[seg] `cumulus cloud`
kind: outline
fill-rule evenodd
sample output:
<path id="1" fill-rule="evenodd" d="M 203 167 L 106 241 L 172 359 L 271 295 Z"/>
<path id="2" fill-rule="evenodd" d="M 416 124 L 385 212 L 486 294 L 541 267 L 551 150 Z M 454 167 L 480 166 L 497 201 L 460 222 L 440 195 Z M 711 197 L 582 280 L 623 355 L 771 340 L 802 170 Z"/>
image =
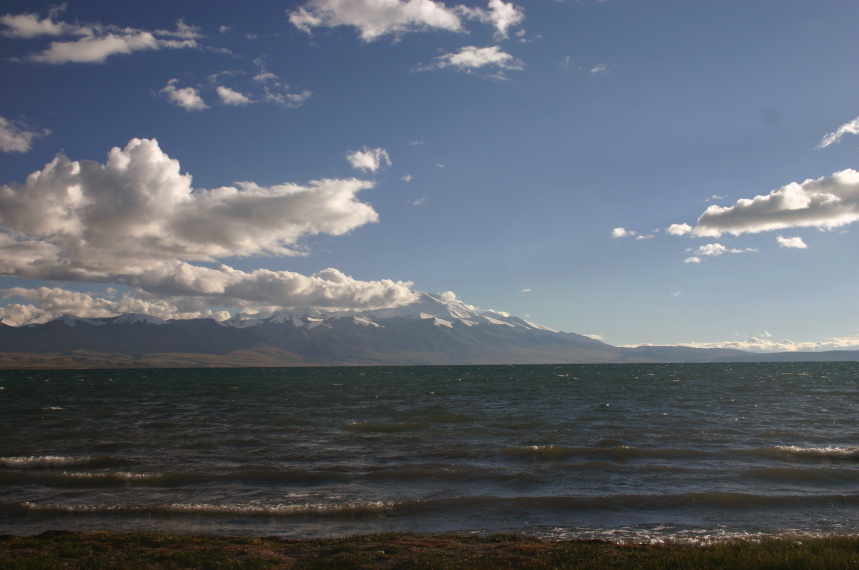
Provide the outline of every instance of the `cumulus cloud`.
<path id="1" fill-rule="evenodd" d="M 0 151 L 26 153 L 31 149 L 33 140 L 50 134 L 49 130 L 36 131 L 30 130 L 24 125 L 11 122 L 0 116 Z"/>
<path id="2" fill-rule="evenodd" d="M 48 48 L 27 57 L 29 61 L 54 64 L 75 63 L 103 63 L 109 56 L 117 54 L 127 54 L 138 51 L 166 48 L 176 49 L 198 47 L 196 39 L 202 37 L 198 28 L 186 24 L 181 20 L 177 21 L 175 30 L 157 30 L 153 32 L 145 30 L 108 25 L 81 23 L 70 23 L 54 20 L 65 7 L 52 10 L 47 18 L 39 18 L 38 14 L 28 13 L 15 15 L 11 14 L 0 16 L 0 22 L 5 28 L 1 35 L 13 38 L 33 38 L 45 36 L 77 38 L 51 42 Z"/>
<path id="3" fill-rule="evenodd" d="M 447 53 L 437 57 L 433 63 L 418 69 L 420 70 L 441 69 L 450 67 L 458 71 L 470 72 L 485 67 L 495 67 L 501 70 L 520 70 L 524 68 L 524 63 L 511 55 L 501 50 L 499 46 L 492 46 L 481 48 L 474 46 L 465 46 L 455 53 Z"/>
<path id="4" fill-rule="evenodd" d="M 683 263 L 692 263 L 694 264 L 701 263 L 701 258 L 694 256 L 693 256 L 686 258 Z"/>
<path id="5" fill-rule="evenodd" d="M 174 79 L 168 80 L 168 84 L 159 92 L 166 96 L 171 103 L 184 109 L 189 111 L 196 110 L 201 110 L 209 108 L 202 98 L 198 90 L 191 87 L 177 88 L 178 79 Z"/>
<path id="6" fill-rule="evenodd" d="M 672 224 L 669 228 L 665 229 L 667 234 L 674 235 L 680 236 L 688 234 L 692 232 L 692 227 L 688 224 L 682 223 L 684 224 Z"/>
<path id="7" fill-rule="evenodd" d="M 112 148 L 104 165 L 91 161 L 72 161 L 60 154 L 42 169 L 31 174 L 24 184 L 12 183 L 0 187 L 0 274 L 30 278 L 125 284 L 149 294 L 203 298 L 226 307 L 261 304 L 286 307 L 300 305 L 345 308 L 382 308 L 412 301 L 411 282 L 359 281 L 330 268 L 310 276 L 284 271 L 257 270 L 246 272 L 223 265 L 214 268 L 192 265 L 188 261 L 215 261 L 220 258 L 265 255 L 289 256 L 307 253 L 298 242 L 305 236 L 318 234 L 341 235 L 379 218 L 373 207 L 357 200 L 356 192 L 372 187 L 374 183 L 356 179 L 321 179 L 302 185 L 291 183 L 262 187 L 250 181 L 211 190 L 192 189 L 190 174 L 181 174 L 179 163 L 162 152 L 155 140 L 133 139 L 124 149 Z"/>
<path id="8" fill-rule="evenodd" d="M 800 237 L 784 238 L 783 236 L 779 236 L 776 238 L 778 243 L 781 247 L 790 248 L 805 249 L 808 247 Z"/>
<path id="9" fill-rule="evenodd" d="M 362 40 L 369 42 L 389 34 L 398 35 L 408 32 L 423 31 L 432 29 L 459 32 L 464 31 L 459 17 L 454 9 L 447 8 L 443 3 L 430 0 L 310 0 L 297 9 L 289 12 L 289 21 L 300 30 L 310 33 L 313 28 L 325 27 L 351 26 L 358 29 Z"/>
<path id="10" fill-rule="evenodd" d="M 501 0 L 489 0 L 488 9 L 474 8 L 459 6 L 458 11 L 468 18 L 475 19 L 492 26 L 496 29 L 495 35 L 496 39 L 504 39 L 508 37 L 508 29 L 521 23 L 525 18 L 524 12 L 522 8 L 516 6 L 512 3 L 506 3 Z"/>
<path id="11" fill-rule="evenodd" d="M 859 134 L 859 116 L 855 119 L 842 125 L 835 131 L 826 135 L 821 141 L 818 146 L 818 148 L 824 148 L 840 141 L 841 137 L 845 134 Z"/>
<path id="12" fill-rule="evenodd" d="M 799 227 L 814 227 L 829 229 L 849 224 L 859 220 L 859 172 L 847 168 L 830 176 L 807 180 L 802 183 L 792 183 L 769 193 L 750 199 L 739 199 L 733 206 L 723 207 L 712 205 L 699 217 L 695 228 L 685 224 L 674 224 L 667 229 L 667 233 L 674 235 L 690 235 L 700 237 L 718 237 L 725 233 L 736 235 Z"/>
<path id="13" fill-rule="evenodd" d="M 383 163 L 389 166 L 393 165 L 386 150 L 382 148 L 372 148 L 364 147 L 358 150 L 347 153 L 346 157 L 353 169 L 372 172 L 376 172 L 381 167 Z"/>
<path id="14" fill-rule="evenodd" d="M 622 227 L 613 228 L 612 235 L 613 238 L 629 237 L 637 235 L 635 231 L 629 231 Z"/>
<path id="15" fill-rule="evenodd" d="M 223 104 L 233 106 L 244 106 L 253 102 L 249 97 L 240 92 L 236 91 L 224 86 L 218 86 L 216 90 Z"/>

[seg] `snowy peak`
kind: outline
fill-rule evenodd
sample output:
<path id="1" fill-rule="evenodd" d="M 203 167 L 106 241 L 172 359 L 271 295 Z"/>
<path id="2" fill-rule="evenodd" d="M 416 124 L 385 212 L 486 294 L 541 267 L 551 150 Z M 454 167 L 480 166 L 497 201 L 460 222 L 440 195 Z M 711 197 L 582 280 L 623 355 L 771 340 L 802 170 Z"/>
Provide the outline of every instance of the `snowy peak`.
<path id="1" fill-rule="evenodd" d="M 475 308 L 457 299 L 447 299 L 445 294 L 438 296 L 423 292 L 417 292 L 417 301 L 399 307 L 364 311 L 330 311 L 308 308 L 299 308 L 281 311 L 274 314 L 237 314 L 221 324 L 238 328 L 246 328 L 266 324 L 291 324 L 297 328 L 312 329 L 321 325 L 329 327 L 336 321 L 351 320 L 354 324 L 369 327 L 381 327 L 378 321 L 394 318 L 429 321 L 436 326 L 450 328 L 456 325 L 475 326 L 483 324 L 555 333 L 559 332 L 501 312 L 489 310 L 478 313 Z"/>
<path id="2" fill-rule="evenodd" d="M 65 314 L 49 322 L 61 322 L 70 327 L 76 328 L 79 323 L 85 323 L 91 325 L 98 326 L 106 324 L 104 321 L 77 317 L 69 314 Z"/>
<path id="3" fill-rule="evenodd" d="M 447 300 L 422 292 L 417 292 L 418 300 L 412 303 L 395 308 L 370 311 L 366 313 L 372 320 L 399 317 L 414 317 L 422 313 L 432 315 L 448 321 L 452 320 L 473 319 L 478 316 L 471 307 L 458 300 Z"/>
<path id="4" fill-rule="evenodd" d="M 130 324 L 139 323 L 155 325 L 164 325 L 168 323 L 164 320 L 154 316 L 136 313 L 130 313 L 109 319 L 109 324 Z"/>

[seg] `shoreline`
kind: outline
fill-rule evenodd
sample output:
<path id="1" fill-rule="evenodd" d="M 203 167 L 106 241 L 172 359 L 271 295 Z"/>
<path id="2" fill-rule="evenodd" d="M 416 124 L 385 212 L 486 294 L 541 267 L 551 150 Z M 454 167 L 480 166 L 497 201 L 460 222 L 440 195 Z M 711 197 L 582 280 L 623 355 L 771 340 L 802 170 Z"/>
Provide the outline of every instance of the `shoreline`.
<path id="1" fill-rule="evenodd" d="M 0 567 L 36 569 L 59 568 L 179 568 L 264 569 L 360 568 L 366 569 L 423 568 L 457 569 L 494 568 L 547 569 L 552 568 L 694 568 L 698 569 L 721 568 L 859 568 L 859 536 L 836 535 L 821 537 L 781 535 L 749 540 L 736 539 L 704 545 L 618 543 L 600 540 L 546 540 L 522 534 L 470 535 L 414 533 L 390 533 L 358 535 L 340 538 L 293 540 L 274 536 L 266 537 L 176 534 L 143 532 L 129 533 L 59 531 L 30 536 L 0 535 Z"/>

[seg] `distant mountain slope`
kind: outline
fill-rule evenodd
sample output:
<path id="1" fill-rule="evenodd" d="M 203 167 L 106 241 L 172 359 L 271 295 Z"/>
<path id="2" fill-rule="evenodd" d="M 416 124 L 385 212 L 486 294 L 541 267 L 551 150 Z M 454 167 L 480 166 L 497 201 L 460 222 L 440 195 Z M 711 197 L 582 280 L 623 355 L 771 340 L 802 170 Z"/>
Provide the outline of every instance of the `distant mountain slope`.
<path id="1" fill-rule="evenodd" d="M 296 309 L 264 317 L 239 314 L 221 323 L 208 319 L 164 321 L 147 315 L 130 314 L 106 319 L 83 319 L 67 315 L 45 324 L 19 327 L 0 326 L 0 368 L 77 367 L 155 367 L 345 365 L 602 363 L 840 360 L 859 360 L 859 352 L 755 354 L 737 350 L 701 349 L 675 346 L 618 348 L 579 334 L 561 332 L 503 313 L 491 311 L 478 312 L 457 300 L 449 301 L 421 292 L 416 302 L 399 308 L 359 312 L 345 312 Z"/>

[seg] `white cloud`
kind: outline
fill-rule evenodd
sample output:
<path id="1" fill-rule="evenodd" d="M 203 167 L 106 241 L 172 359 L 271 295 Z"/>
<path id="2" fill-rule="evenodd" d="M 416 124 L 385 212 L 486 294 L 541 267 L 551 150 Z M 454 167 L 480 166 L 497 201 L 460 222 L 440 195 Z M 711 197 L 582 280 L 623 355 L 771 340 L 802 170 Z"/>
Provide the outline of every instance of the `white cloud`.
<path id="1" fill-rule="evenodd" d="M 429 202 L 429 199 L 425 196 L 418 199 L 413 200 L 409 200 L 408 203 L 414 206 L 420 206 L 424 205 Z"/>
<path id="2" fill-rule="evenodd" d="M 158 36 L 163 36 L 184 39 L 198 39 L 204 37 L 199 27 L 185 24 L 184 19 L 179 19 L 176 23 L 176 30 L 157 30 L 153 33 Z"/>
<path id="3" fill-rule="evenodd" d="M 411 146 L 419 146 L 424 144 L 424 141 L 422 140 L 413 140 L 415 141 L 410 141 L 407 143 Z"/>
<path id="4" fill-rule="evenodd" d="M 364 147 L 358 150 L 347 153 L 346 157 L 353 169 L 365 171 L 375 172 L 380 168 L 383 163 L 391 167 L 392 163 L 386 150 L 382 148 L 372 148 Z"/>
<path id="5" fill-rule="evenodd" d="M 6 28 L 2 33 L 5 37 L 22 38 L 34 38 L 44 36 L 65 36 L 78 37 L 73 40 L 51 42 L 48 48 L 28 56 L 27 60 L 35 62 L 55 64 L 74 63 L 103 63 L 109 56 L 117 54 L 127 54 L 138 51 L 166 48 L 198 48 L 196 38 L 202 37 L 197 27 L 187 25 L 181 20 L 177 21 L 175 30 L 157 30 L 153 32 L 110 25 L 70 23 L 55 21 L 55 17 L 61 12 L 64 7 L 52 10 L 48 18 L 40 19 L 37 14 L 27 13 L 15 15 L 9 14 L 0 17 L 0 21 Z"/>
<path id="6" fill-rule="evenodd" d="M 825 136 L 818 145 L 818 148 L 824 148 L 834 143 L 840 142 L 841 137 L 845 134 L 859 134 L 859 116 L 855 119 L 842 125 L 835 131 Z"/>
<path id="7" fill-rule="evenodd" d="M 591 75 L 596 75 L 604 72 L 607 70 L 607 66 L 605 64 L 599 63 L 601 64 L 598 64 L 590 70 Z"/>
<path id="8" fill-rule="evenodd" d="M 240 92 L 236 91 L 224 86 L 218 86 L 216 90 L 223 104 L 233 106 L 244 106 L 253 102 L 249 97 Z"/>
<path id="9" fill-rule="evenodd" d="M 5 117 L 0 117 L 0 151 L 5 152 L 15 152 L 26 153 L 31 149 L 33 140 L 50 134 L 50 130 L 35 131 L 29 130 L 26 126 L 8 121 Z"/>
<path id="10" fill-rule="evenodd" d="M 484 67 L 491 66 L 504 70 L 520 70 L 524 68 L 524 63 L 505 52 L 501 51 L 500 46 L 492 46 L 481 48 L 474 46 L 465 46 L 455 53 L 447 53 L 435 58 L 435 62 L 426 66 L 417 69 L 421 70 L 440 69 L 450 67 L 460 71 L 470 72 Z"/>
<path id="11" fill-rule="evenodd" d="M 696 263 L 701 263 L 701 258 L 694 256 L 690 257 L 689 257 L 684 260 L 684 263 L 693 263 L 698 264 Z"/>
<path id="12" fill-rule="evenodd" d="M 194 304 L 180 301 L 178 305 L 164 300 L 149 301 L 126 295 L 117 300 L 94 297 L 89 294 L 62 289 L 45 287 L 33 288 L 14 287 L 0 290 L 0 299 L 19 298 L 32 302 L 27 304 L 12 303 L 0 308 L 0 322 L 14 326 L 44 323 L 64 315 L 69 314 L 84 318 L 106 318 L 131 313 L 147 314 L 167 320 L 173 319 L 216 318 L 221 321 L 230 314 L 226 312 L 214 312 L 203 306 L 199 307 L 187 306 Z"/>
<path id="13" fill-rule="evenodd" d="M 751 337 L 741 340 L 706 343 L 702 342 L 690 343 L 682 343 L 675 345 L 696 348 L 710 348 L 744 350 L 754 352 L 795 352 L 799 351 L 812 352 L 835 350 L 859 350 L 859 336 L 851 337 L 834 337 L 824 341 L 804 342 L 796 342 L 786 339 L 779 341 L 773 341 L 766 338 Z M 763 333 L 763 337 L 772 337 L 767 333 Z M 649 344 L 642 344 L 636 346 L 654 346 Z"/>
<path id="14" fill-rule="evenodd" d="M 669 228 L 665 229 L 667 234 L 680 236 L 685 235 L 692 232 L 692 227 L 689 225 L 684 223 L 682 224 L 672 224 Z"/>
<path id="15" fill-rule="evenodd" d="M 430 0 L 310 0 L 297 9 L 289 12 L 289 21 L 300 30 L 310 33 L 313 28 L 322 27 L 353 26 L 359 30 L 362 40 L 369 42 L 389 34 L 400 35 L 407 32 L 422 31 L 433 29 L 460 32 L 464 31 L 460 20 L 455 10 L 447 8 L 443 3 Z"/>
<path id="16" fill-rule="evenodd" d="M 441 300 L 448 303 L 453 302 L 461 303 L 463 306 L 472 311 L 475 311 L 479 310 L 478 307 L 464 303 L 461 299 L 459 299 L 455 293 L 451 291 L 444 291 L 446 292 L 439 293 L 438 296 Z M 508 314 L 498 311 L 494 311 L 505 316 L 509 316 Z"/>
<path id="17" fill-rule="evenodd" d="M 612 234 L 611 234 L 613 238 L 629 237 L 637 235 L 635 231 L 628 231 L 622 227 L 618 227 L 613 229 Z"/>
<path id="18" fill-rule="evenodd" d="M 159 92 L 166 96 L 170 102 L 189 111 L 207 109 L 208 107 L 200 95 L 198 90 L 191 87 L 177 88 L 178 79 L 171 79 L 165 87 Z"/>
<path id="19" fill-rule="evenodd" d="M 674 224 L 666 230 L 671 235 L 682 235 L 689 234 L 699 237 L 718 237 L 725 233 L 736 235 L 797 227 L 814 227 L 829 229 L 849 224 L 859 220 L 859 172 L 847 169 L 815 180 L 809 179 L 802 183 L 793 183 L 773 191 L 764 196 L 738 200 L 733 206 L 723 207 L 712 205 L 698 218 L 697 225 L 693 228 L 687 224 Z"/>
<path id="20" fill-rule="evenodd" d="M 805 249 L 808 247 L 800 237 L 784 238 L 783 236 L 779 236 L 776 238 L 778 243 L 781 247 L 790 248 Z"/>
<path id="21" fill-rule="evenodd" d="M 56 10 L 51 13 L 48 18 L 40 19 L 37 14 L 27 13 L 17 15 L 7 14 L 0 17 L 0 21 L 7 29 L 3 30 L 2 35 L 6 37 L 15 38 L 32 38 L 45 35 L 50 36 L 55 36 L 78 33 L 80 32 L 77 26 L 66 24 L 62 22 L 55 22 L 52 18 L 62 10 Z"/>
<path id="22" fill-rule="evenodd" d="M 495 35 L 496 39 L 503 39 L 508 37 L 508 29 L 521 23 L 525 18 L 524 12 L 522 8 L 516 6 L 512 3 L 506 3 L 501 0 L 489 0 L 488 6 L 488 10 L 477 8 L 471 8 L 463 6 L 458 6 L 458 11 L 466 17 L 470 19 L 475 19 L 483 23 L 491 25 L 496 28 Z"/>
<path id="23" fill-rule="evenodd" d="M 11 183 L 0 187 L 0 274 L 27 278 L 125 284 L 151 295 L 197 298 L 228 307 L 308 305 L 338 308 L 379 308 L 407 303 L 414 299 L 410 282 L 359 281 L 330 268 L 309 276 L 286 271 L 242 271 L 223 265 L 214 268 L 191 265 L 188 261 L 214 261 L 219 258 L 264 255 L 303 255 L 306 250 L 298 243 L 302 237 L 317 234 L 341 235 L 379 218 L 373 207 L 356 200 L 356 192 L 373 186 L 372 182 L 353 179 L 321 179 L 302 185 L 287 183 L 263 188 L 249 181 L 212 190 L 192 189 L 190 175 L 180 173 L 179 163 L 162 152 L 155 140 L 133 139 L 124 149 L 112 148 L 104 165 L 89 161 L 72 161 L 60 154 L 40 171 L 32 173 L 23 184 Z"/>
<path id="24" fill-rule="evenodd" d="M 695 250 L 695 255 L 714 256 L 719 256 L 725 253 L 735 253 L 753 252 L 758 251 L 751 248 L 741 249 L 731 249 L 718 243 L 713 243 L 701 246 Z"/>
<path id="25" fill-rule="evenodd" d="M 41 53 L 32 55 L 29 59 L 35 62 L 58 64 L 67 63 L 103 63 L 107 57 L 117 54 L 128 54 L 135 51 L 157 49 L 161 46 L 150 32 L 136 31 L 117 35 L 112 33 L 101 36 L 86 36 L 75 41 L 67 42 L 52 42 L 49 48 Z"/>
<path id="26" fill-rule="evenodd" d="M 583 334 L 585 335 L 582 335 L 595 340 L 600 340 L 600 341 L 604 340 L 605 336 L 603 333 L 595 333 L 593 334 Z"/>
<path id="27" fill-rule="evenodd" d="M 528 288 L 524 288 L 526 289 L 522 289 L 522 292 L 525 293 L 532 292 L 532 289 Z"/>
<path id="28" fill-rule="evenodd" d="M 406 174 L 399 179 L 408 183 L 411 182 L 411 181 L 413 178 L 410 174 Z"/>
<path id="29" fill-rule="evenodd" d="M 634 239 L 639 240 L 645 240 L 654 238 L 656 236 L 653 234 L 650 234 L 646 235 L 639 235 Z"/>
<path id="30" fill-rule="evenodd" d="M 290 85 L 282 81 L 277 75 L 266 70 L 261 57 L 253 61 L 258 68 L 252 79 L 252 85 L 248 88 L 257 92 L 256 96 L 247 98 L 254 100 L 248 102 L 262 101 L 274 103 L 289 108 L 301 106 L 312 94 L 308 89 L 301 92 L 290 92 Z M 228 72 L 232 75 L 241 72 Z"/>

